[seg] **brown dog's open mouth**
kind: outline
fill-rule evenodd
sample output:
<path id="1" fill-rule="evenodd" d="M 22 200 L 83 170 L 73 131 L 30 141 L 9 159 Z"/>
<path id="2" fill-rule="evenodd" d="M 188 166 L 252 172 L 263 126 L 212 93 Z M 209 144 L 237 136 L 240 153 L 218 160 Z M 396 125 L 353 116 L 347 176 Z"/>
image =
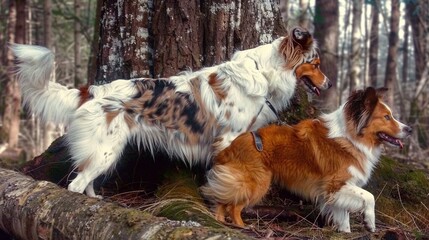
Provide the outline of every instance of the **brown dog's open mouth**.
<path id="1" fill-rule="evenodd" d="M 392 145 L 400 147 L 401 149 L 403 148 L 403 144 L 401 140 L 399 139 L 386 134 L 387 133 L 379 132 L 378 135 L 380 139 L 386 142 L 391 144 Z"/>
<path id="2" fill-rule="evenodd" d="M 315 95 L 320 96 L 320 89 L 314 85 L 310 79 L 308 77 L 304 76 L 301 79 L 312 93 L 317 94 Z"/>

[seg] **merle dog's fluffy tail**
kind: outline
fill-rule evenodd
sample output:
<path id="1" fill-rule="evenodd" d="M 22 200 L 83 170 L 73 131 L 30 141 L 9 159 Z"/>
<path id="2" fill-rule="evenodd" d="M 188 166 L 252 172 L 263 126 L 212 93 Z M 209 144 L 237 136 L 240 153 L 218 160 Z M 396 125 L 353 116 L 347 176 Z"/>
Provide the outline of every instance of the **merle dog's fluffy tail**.
<path id="1" fill-rule="evenodd" d="M 80 99 L 80 91 L 76 89 L 70 89 L 57 83 L 50 81 L 51 75 L 54 69 L 54 54 L 48 49 L 40 46 L 28 45 L 14 44 L 10 46 L 16 58 L 17 63 L 16 67 L 16 71 L 22 92 L 24 105 L 34 114 L 46 121 L 51 121 L 57 123 L 63 123 L 67 124 L 78 107 Z"/>

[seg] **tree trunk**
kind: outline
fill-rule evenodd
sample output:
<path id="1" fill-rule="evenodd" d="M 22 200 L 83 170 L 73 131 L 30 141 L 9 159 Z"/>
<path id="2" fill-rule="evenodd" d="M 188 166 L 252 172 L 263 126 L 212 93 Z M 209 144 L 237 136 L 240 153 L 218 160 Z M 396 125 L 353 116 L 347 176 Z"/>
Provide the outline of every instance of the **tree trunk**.
<path id="1" fill-rule="evenodd" d="M 361 19 L 363 0 L 353 0 L 353 9 L 352 32 L 352 37 L 350 63 L 349 67 L 350 69 L 349 78 L 350 82 L 349 87 L 349 91 L 350 93 L 360 86 L 361 72 L 360 60 L 361 48 Z"/>
<path id="2" fill-rule="evenodd" d="M 402 83 L 404 85 L 399 85 L 400 90 L 403 86 L 408 86 L 408 76 L 409 60 L 408 56 L 409 52 L 409 26 L 408 21 L 405 21 L 404 30 L 404 36 L 402 50 L 402 68 L 401 75 L 402 79 L 398 80 L 398 84 Z M 402 89 L 401 100 L 399 106 L 400 107 L 401 119 L 402 120 L 406 121 L 408 119 L 408 115 L 406 111 L 406 105 L 409 103 L 406 101 L 402 101 L 402 97 L 403 95 L 408 93 L 408 89 L 406 87 L 403 91 Z"/>
<path id="3" fill-rule="evenodd" d="M 93 85 L 95 82 L 96 77 L 97 73 L 97 56 L 99 51 L 100 35 L 100 29 L 102 24 L 100 24 L 101 14 L 101 9 L 103 0 L 97 0 L 96 3 L 94 26 L 93 38 L 90 45 L 91 49 L 90 50 L 90 54 L 88 62 L 87 81 L 87 85 Z"/>
<path id="4" fill-rule="evenodd" d="M 339 104 L 337 82 L 338 84 L 338 52 L 339 30 L 339 4 L 338 0 L 330 1 L 316 0 L 315 14 L 314 23 L 315 29 L 323 29 L 323 31 L 315 31 L 314 36 L 318 40 L 321 58 L 322 60 L 321 69 L 331 81 L 332 87 L 328 90 L 322 92 L 319 105 L 321 109 L 325 109 L 329 111 L 336 109 Z"/>
<path id="5" fill-rule="evenodd" d="M 15 149 L 18 145 L 18 141 L 20 118 L 21 94 L 17 79 L 14 75 L 9 74 L 5 89 L 5 107 L 3 117 L 3 131 L 5 131 L 8 137 L 8 146 Z M 8 40 L 11 43 L 25 43 L 26 27 L 26 21 L 27 17 L 25 13 L 26 11 L 26 0 L 11 0 L 10 3 L 9 13 Z M 7 50 L 8 66 L 12 69 L 14 59 L 9 49 Z"/>
<path id="6" fill-rule="evenodd" d="M 288 29 L 289 17 L 289 0 L 280 0 L 279 6 L 279 10 L 281 15 L 282 22 L 285 29 Z"/>
<path id="7" fill-rule="evenodd" d="M 405 1 L 406 5 L 407 14 L 407 18 L 409 19 L 412 30 L 414 48 L 415 70 L 417 85 L 422 76 L 428 56 L 426 56 L 428 47 L 425 42 L 425 31 L 427 35 L 429 12 L 429 5 L 427 0 L 418 0 L 414 1 Z M 426 25 L 424 22 L 426 18 Z M 427 26 L 425 30 L 425 25 Z"/>
<path id="8" fill-rule="evenodd" d="M 153 25 L 154 71 L 154 77 L 168 77 L 176 74 L 180 71 L 192 69 L 200 69 L 203 65 L 203 48 L 202 44 L 204 39 L 203 30 L 202 14 L 200 10 L 200 0 L 182 1 L 168 0 L 166 1 L 154 1 L 154 12 Z M 222 26 L 218 26 L 220 33 L 222 30 Z"/>
<path id="9" fill-rule="evenodd" d="M 74 0 L 74 13 L 77 19 L 74 20 L 74 86 L 76 87 L 80 87 L 83 83 L 82 75 L 81 56 L 81 26 L 79 21 L 77 20 L 80 18 L 81 12 L 81 0 Z"/>
<path id="10" fill-rule="evenodd" d="M 402 71 L 401 75 L 402 77 L 401 82 L 405 83 L 404 84 L 408 82 L 408 69 L 409 65 L 408 62 L 409 62 L 408 57 L 409 51 L 408 53 L 409 43 L 409 26 L 408 21 L 405 21 L 404 30 L 404 36 L 402 50 L 402 57 L 403 61 L 402 66 Z"/>
<path id="11" fill-rule="evenodd" d="M 415 1 L 406 1 L 406 5 L 407 17 L 411 25 L 414 50 L 415 76 L 416 80 L 415 82 L 416 90 L 412 97 L 409 117 L 408 121 L 411 123 L 417 123 L 421 111 L 419 102 L 425 101 L 426 97 L 421 96 L 423 86 L 427 83 L 423 80 L 427 79 L 427 75 L 428 67 L 426 66 L 429 60 L 429 38 L 428 34 L 429 18 L 429 3 L 424 0 L 417 0 Z M 427 145 L 428 140 L 424 140 L 425 144 L 423 145 Z M 426 70 L 426 76 L 424 73 Z"/>
<path id="12" fill-rule="evenodd" d="M 369 49 L 369 86 L 378 86 L 378 81 L 377 83 L 378 75 L 378 56 L 379 34 L 379 14 L 378 7 L 376 3 L 373 3 L 372 7 L 371 18 L 370 44 Z"/>
<path id="13" fill-rule="evenodd" d="M 43 22 L 44 35 L 43 36 L 43 42 L 46 47 L 50 49 L 52 49 L 52 0 L 44 0 L 43 11 L 44 15 Z"/>
<path id="14" fill-rule="evenodd" d="M 214 227 L 206 227 L 195 221 L 173 221 L 165 218 L 155 217 L 147 213 L 138 210 L 121 207 L 117 204 L 86 197 L 85 195 L 73 193 L 59 187 L 52 183 L 44 181 L 37 181 L 13 171 L 0 168 L 0 199 L 1 203 L 0 208 L 0 229 L 20 239 L 141 239 L 204 239 L 210 238 L 251 239 L 236 231 L 227 229 L 218 224 Z"/>
<path id="15" fill-rule="evenodd" d="M 395 86 L 397 70 L 397 55 L 399 39 L 398 36 L 399 28 L 400 8 L 399 10 L 400 0 L 391 0 L 391 10 L 390 27 L 389 40 L 388 38 L 389 44 L 388 53 L 386 66 L 385 77 L 384 85 L 391 90 L 387 94 L 386 103 L 394 109 L 394 102 Z"/>
<path id="16" fill-rule="evenodd" d="M 352 6 L 351 1 L 346 1 L 344 20 L 344 26 L 345 28 L 343 32 L 343 36 L 341 38 L 340 62 L 339 71 L 340 71 L 339 76 L 339 84 L 337 83 L 339 86 L 338 96 L 340 105 L 343 102 L 342 97 L 343 93 L 349 86 L 349 77 L 348 75 L 349 71 L 349 67 L 348 67 L 350 63 L 349 58 L 351 54 L 347 53 L 348 45 L 348 40 L 350 35 L 348 34 L 348 30 L 351 17 Z"/>
<path id="17" fill-rule="evenodd" d="M 151 57 L 150 36 L 149 36 L 151 20 L 152 1 L 143 1 L 143 5 L 139 0 L 120 1 L 112 0 L 104 0 L 101 6 L 99 41 L 99 50 L 97 56 L 97 68 L 95 84 L 105 84 L 117 79 L 128 79 L 138 77 L 151 77 L 150 70 L 152 68 Z"/>
<path id="18" fill-rule="evenodd" d="M 44 5 L 43 9 L 44 17 L 43 25 L 44 29 L 43 39 L 44 41 L 44 45 L 48 48 L 52 50 L 53 46 L 52 42 L 52 0 L 44 0 Z M 48 148 L 50 144 L 54 141 L 55 128 L 56 128 L 55 124 L 51 122 L 45 122 L 37 125 L 39 126 L 43 126 L 43 129 L 39 129 L 42 134 L 43 138 L 41 142 L 43 143 L 41 149 L 44 150 Z M 54 76 L 54 80 L 55 82 L 55 78 Z"/>
<path id="19" fill-rule="evenodd" d="M 300 10 L 298 18 L 298 22 L 299 26 L 309 29 L 310 25 L 309 27 L 310 20 L 309 17 L 309 0 L 299 0 L 299 4 Z M 338 1 L 336 7 L 338 8 Z M 336 1 L 332 1 L 330 2 L 334 2 Z M 317 29 L 316 26 L 315 29 Z M 329 2 L 328 4 L 330 4 Z"/>
<path id="20" fill-rule="evenodd" d="M 209 66 L 222 63 L 222 62 L 231 58 L 233 53 L 237 50 L 243 50 L 255 47 L 262 44 L 270 43 L 280 36 L 284 35 L 286 31 L 283 24 L 280 11 L 277 2 L 273 0 L 265 1 L 254 1 L 245 4 L 238 0 L 227 2 L 219 0 L 209 0 L 202 3 L 202 12 L 204 17 L 204 41 L 202 47 L 203 51 L 204 66 Z"/>
<path id="21" fill-rule="evenodd" d="M 118 79 L 128 79 L 134 77 L 167 77 L 189 69 L 196 70 L 204 66 L 210 66 L 230 59 L 235 50 L 254 47 L 261 44 L 268 43 L 285 33 L 276 1 L 262 2 L 257 1 L 250 4 L 241 4 L 241 1 L 233 1 L 226 3 L 218 0 L 185 2 L 177 1 L 149 1 L 142 6 L 137 0 L 120 2 L 109 0 L 102 2 L 101 13 L 100 38 L 99 45 L 100 49 L 97 59 L 97 84 L 102 84 Z"/>

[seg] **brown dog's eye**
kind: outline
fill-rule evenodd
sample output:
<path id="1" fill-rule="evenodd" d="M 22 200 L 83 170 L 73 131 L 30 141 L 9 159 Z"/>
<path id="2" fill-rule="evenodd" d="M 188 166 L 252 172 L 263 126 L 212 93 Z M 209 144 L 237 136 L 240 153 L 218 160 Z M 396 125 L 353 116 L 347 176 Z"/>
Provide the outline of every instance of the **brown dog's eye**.
<path id="1" fill-rule="evenodd" d="M 390 120 L 392 118 L 388 115 L 386 115 L 383 117 L 387 120 Z"/>
<path id="2" fill-rule="evenodd" d="M 314 69 L 319 68 L 319 64 L 313 64 L 313 68 L 316 68 Z"/>

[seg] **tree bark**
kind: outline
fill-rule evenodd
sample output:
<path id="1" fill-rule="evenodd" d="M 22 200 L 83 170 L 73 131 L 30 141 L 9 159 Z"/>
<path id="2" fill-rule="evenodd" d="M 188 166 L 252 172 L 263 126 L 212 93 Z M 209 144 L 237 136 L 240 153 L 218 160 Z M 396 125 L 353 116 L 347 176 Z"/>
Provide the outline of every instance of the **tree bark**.
<path id="1" fill-rule="evenodd" d="M 200 8 L 200 0 L 182 1 L 168 0 L 166 1 L 154 1 L 154 14 L 152 27 L 153 31 L 154 67 L 154 77 L 168 77 L 176 74 L 180 71 L 185 71 L 191 69 L 200 69 L 203 65 L 203 27 L 202 14 Z"/>
<path id="2" fill-rule="evenodd" d="M 81 27 L 79 19 L 81 15 L 81 0 L 74 0 L 74 13 L 77 19 L 74 20 L 74 86 L 76 87 L 80 87 L 83 83 L 82 75 L 81 56 Z"/>
<path id="3" fill-rule="evenodd" d="M 3 129 L 8 137 L 7 143 L 10 148 L 16 148 L 18 145 L 18 141 L 20 117 L 21 95 L 17 79 L 13 74 L 9 74 L 5 89 L 5 107 L 3 115 Z M 9 15 L 8 38 L 9 43 L 25 43 L 26 27 L 26 21 L 27 17 L 25 13 L 26 11 L 26 0 L 12 0 L 10 3 Z M 8 48 L 7 53 L 8 62 L 7 64 L 11 69 L 13 66 L 13 56 Z"/>
<path id="4" fill-rule="evenodd" d="M 369 86 L 378 86 L 378 81 L 377 83 L 378 77 L 378 62 L 379 28 L 379 14 L 378 7 L 376 3 L 373 3 L 372 7 L 371 18 L 370 42 L 369 51 Z"/>
<path id="5" fill-rule="evenodd" d="M 348 30 L 351 17 L 352 5 L 351 1 L 346 1 L 344 20 L 344 26 L 345 28 L 343 32 L 343 36 L 341 38 L 340 58 L 339 75 L 339 89 L 338 93 L 339 103 L 343 103 L 342 94 L 348 87 L 349 85 L 349 78 L 348 74 L 349 70 L 349 67 L 345 67 L 350 64 L 349 58 L 351 54 L 347 54 L 348 45 L 347 43 L 349 39 L 349 37 Z"/>
<path id="6" fill-rule="evenodd" d="M 363 0 L 353 0 L 353 9 L 352 32 L 352 36 L 351 51 L 350 62 L 349 69 L 350 67 L 349 79 L 350 83 L 349 86 L 349 91 L 350 93 L 360 86 L 361 72 L 360 62 L 361 44 L 361 19 Z"/>
<path id="7" fill-rule="evenodd" d="M 102 2 L 100 19 L 99 46 L 97 57 L 97 68 L 95 84 L 105 84 L 117 79 L 127 79 L 139 77 L 151 77 L 150 70 L 153 64 L 151 62 L 151 48 L 149 45 L 150 40 L 149 35 L 151 20 L 152 1 L 146 1 L 132 0 L 126 1 L 106 0 Z"/>
<path id="8" fill-rule="evenodd" d="M 102 0 L 96 0 L 96 4 L 94 26 L 93 38 L 90 45 L 91 49 L 90 50 L 90 54 L 88 62 L 87 81 L 87 85 L 94 85 L 97 73 L 97 68 L 98 70 L 97 63 L 97 56 L 99 51 L 100 33 L 101 23 L 100 25 L 101 14 Z"/>
<path id="9" fill-rule="evenodd" d="M 298 18 L 298 20 L 299 26 L 309 29 L 310 20 L 309 17 L 309 1 L 307 0 L 300 0 L 299 3 L 300 8 L 300 12 Z M 336 6 L 338 7 L 338 1 Z M 316 26 L 315 29 L 317 29 Z M 335 1 L 330 1 L 333 2 Z"/>
<path id="10" fill-rule="evenodd" d="M 289 21 L 289 0 L 280 0 L 279 7 L 279 9 L 283 25 L 285 29 L 288 29 Z"/>
<path id="11" fill-rule="evenodd" d="M 428 28 L 429 9 L 429 3 L 425 0 L 418 0 L 414 1 L 405 1 L 407 14 L 407 18 L 409 19 L 412 30 L 414 49 L 415 68 L 416 80 L 417 85 L 422 76 L 425 66 L 429 56 L 425 56 L 429 53 L 427 53 L 428 46 L 426 46 L 425 34 L 427 34 Z M 426 24 L 424 23 L 426 18 Z"/>
<path id="12" fill-rule="evenodd" d="M 73 193 L 59 187 L 52 183 L 44 181 L 36 181 L 17 172 L 0 168 L 0 202 L 0 228 L 18 239 L 140 239 L 164 239 L 168 238 L 193 239 L 213 238 L 220 239 L 251 239 L 236 231 L 227 229 L 220 225 L 216 227 L 206 227 L 195 221 L 174 221 L 159 217 L 155 217 L 147 213 L 134 209 L 125 208 L 116 204 L 102 201 L 79 194 Z"/>
<path id="13" fill-rule="evenodd" d="M 321 69 L 331 81 L 332 87 L 328 90 L 322 92 L 318 105 L 322 109 L 332 111 L 339 105 L 338 90 L 337 86 L 338 80 L 338 52 L 339 30 L 339 4 L 338 0 L 330 1 L 316 0 L 315 14 L 314 23 L 315 29 L 323 29 L 323 31 L 315 31 L 314 36 L 318 40 L 321 58 L 322 60 Z"/>
<path id="14" fill-rule="evenodd" d="M 394 101 L 395 87 L 397 68 L 397 55 L 399 39 L 398 34 L 399 30 L 400 6 L 400 0 L 391 0 L 391 16 L 390 21 L 389 44 L 388 52 L 385 75 L 384 85 L 391 90 L 386 94 L 388 94 L 386 98 L 386 103 L 394 109 Z"/>

